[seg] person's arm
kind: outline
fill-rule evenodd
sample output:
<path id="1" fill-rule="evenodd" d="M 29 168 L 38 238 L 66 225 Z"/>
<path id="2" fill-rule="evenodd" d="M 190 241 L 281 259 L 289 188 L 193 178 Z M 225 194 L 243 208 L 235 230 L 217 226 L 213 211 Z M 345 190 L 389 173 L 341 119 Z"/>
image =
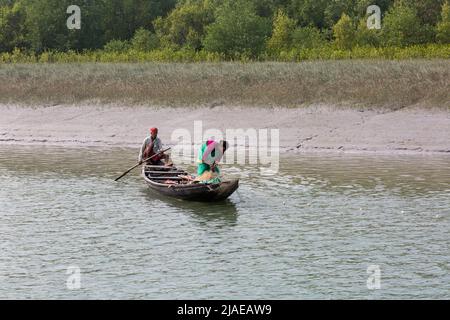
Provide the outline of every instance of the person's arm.
<path id="1" fill-rule="evenodd" d="M 144 151 L 147 145 L 147 138 L 145 138 L 140 150 L 138 158 L 138 162 L 142 162 L 143 159 L 142 159 Z"/>
<path id="2" fill-rule="evenodd" d="M 219 176 L 220 174 L 220 169 L 218 163 L 219 162 L 214 161 L 214 162 L 211 166 L 211 170 L 212 172 L 216 172 Z"/>
<path id="3" fill-rule="evenodd" d="M 198 160 L 197 160 L 199 164 L 203 163 L 203 155 L 205 151 L 206 147 L 206 143 L 204 144 L 202 144 L 199 150 L 198 156 Z"/>
<path id="4" fill-rule="evenodd" d="M 154 152 L 157 153 L 163 150 L 163 146 L 161 140 L 162 139 L 156 138 L 155 143 L 155 145 Z"/>

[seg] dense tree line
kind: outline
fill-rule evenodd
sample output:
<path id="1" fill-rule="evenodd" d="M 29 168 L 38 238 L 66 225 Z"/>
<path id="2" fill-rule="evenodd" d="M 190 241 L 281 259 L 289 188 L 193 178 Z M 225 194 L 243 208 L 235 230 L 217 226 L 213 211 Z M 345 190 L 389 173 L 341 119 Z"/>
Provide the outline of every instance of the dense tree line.
<path id="1" fill-rule="evenodd" d="M 356 46 L 371 46 L 375 47 L 396 46 L 400 47 L 429 43 L 450 43 L 450 8 L 448 0 L 0 0 L 0 52 L 12 52 L 15 48 L 32 53 L 39 53 L 50 50 L 61 51 L 73 50 L 78 52 L 100 49 L 118 52 L 132 49 L 146 51 L 161 48 L 215 52 L 231 57 L 243 55 L 254 57 L 261 54 L 274 55 L 284 51 L 331 46 L 344 49 L 350 49 Z M 366 26 L 367 9 L 371 4 L 381 7 L 382 19 L 382 28 L 370 30 Z M 69 15 L 66 11 L 69 5 L 78 5 L 81 10 L 81 29 L 67 29 L 66 22 Z"/>

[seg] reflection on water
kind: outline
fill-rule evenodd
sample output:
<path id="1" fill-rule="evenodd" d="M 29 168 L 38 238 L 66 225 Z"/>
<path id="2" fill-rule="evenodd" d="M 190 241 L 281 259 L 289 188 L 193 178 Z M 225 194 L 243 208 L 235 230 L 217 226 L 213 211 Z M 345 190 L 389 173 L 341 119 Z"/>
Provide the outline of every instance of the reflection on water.
<path id="1" fill-rule="evenodd" d="M 165 205 L 179 211 L 186 213 L 199 223 L 216 227 L 221 225 L 226 226 L 232 226 L 236 224 L 238 212 L 235 203 L 229 199 L 221 202 L 206 203 L 198 202 L 185 201 L 174 198 L 165 197 L 165 196 L 154 193 L 151 189 L 141 189 L 143 196 L 147 198 L 150 206 L 154 200 L 164 201 Z"/>
<path id="2" fill-rule="evenodd" d="M 314 298 L 449 298 L 450 197 L 450 156 L 299 155 L 282 158 L 279 173 L 274 176 L 262 176 L 257 166 L 223 166 L 226 175 L 241 178 L 240 189 L 223 203 L 206 203 L 187 202 L 156 195 L 147 188 L 137 170 L 117 182 L 112 181 L 134 163 L 136 150 L 122 149 L 19 147 L 1 146 L 0 155 L 0 298 L 171 298 L 246 298 L 286 299 Z M 367 290 L 367 268 L 370 264 L 380 266 L 382 278 L 380 290 Z M 79 266 L 83 280 L 79 290 L 66 289 L 67 271 L 68 266 Z"/>

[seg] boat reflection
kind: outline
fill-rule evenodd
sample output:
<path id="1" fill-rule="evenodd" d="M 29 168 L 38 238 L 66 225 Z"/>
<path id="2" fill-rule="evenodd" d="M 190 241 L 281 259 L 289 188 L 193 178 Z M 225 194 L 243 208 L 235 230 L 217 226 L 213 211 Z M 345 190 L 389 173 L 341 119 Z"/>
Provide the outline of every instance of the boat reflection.
<path id="1" fill-rule="evenodd" d="M 207 224 L 208 226 L 215 225 L 216 227 L 236 225 L 238 216 L 238 210 L 232 198 L 227 199 L 219 202 L 204 202 L 188 201 L 164 196 L 147 189 L 143 189 L 142 191 L 149 200 L 158 200 L 163 201 L 168 206 L 180 211 L 188 214 L 197 222 L 201 224 Z"/>

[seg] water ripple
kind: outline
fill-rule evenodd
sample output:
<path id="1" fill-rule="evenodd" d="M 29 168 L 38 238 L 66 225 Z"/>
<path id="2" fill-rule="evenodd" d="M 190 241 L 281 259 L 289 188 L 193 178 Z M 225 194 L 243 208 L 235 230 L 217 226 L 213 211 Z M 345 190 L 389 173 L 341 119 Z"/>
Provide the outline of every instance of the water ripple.
<path id="1" fill-rule="evenodd" d="M 190 203 L 156 196 L 144 186 L 137 171 L 116 184 L 112 180 L 135 161 L 135 149 L 65 149 L 61 148 L 3 147 L 0 151 L 0 281 L 0 298 L 101 299 L 131 298 L 136 299 L 236 299 L 387 298 L 449 298 L 450 201 L 450 161 L 448 157 L 310 156 L 282 158 L 279 173 L 274 176 L 262 176 L 257 166 L 223 165 L 224 174 L 241 178 L 240 189 L 226 202 L 214 204 Z M 368 265 L 380 266 L 382 278 L 380 290 L 367 290 Z M 81 289 L 69 290 L 66 286 L 69 266 L 78 266 L 81 272 Z"/>

